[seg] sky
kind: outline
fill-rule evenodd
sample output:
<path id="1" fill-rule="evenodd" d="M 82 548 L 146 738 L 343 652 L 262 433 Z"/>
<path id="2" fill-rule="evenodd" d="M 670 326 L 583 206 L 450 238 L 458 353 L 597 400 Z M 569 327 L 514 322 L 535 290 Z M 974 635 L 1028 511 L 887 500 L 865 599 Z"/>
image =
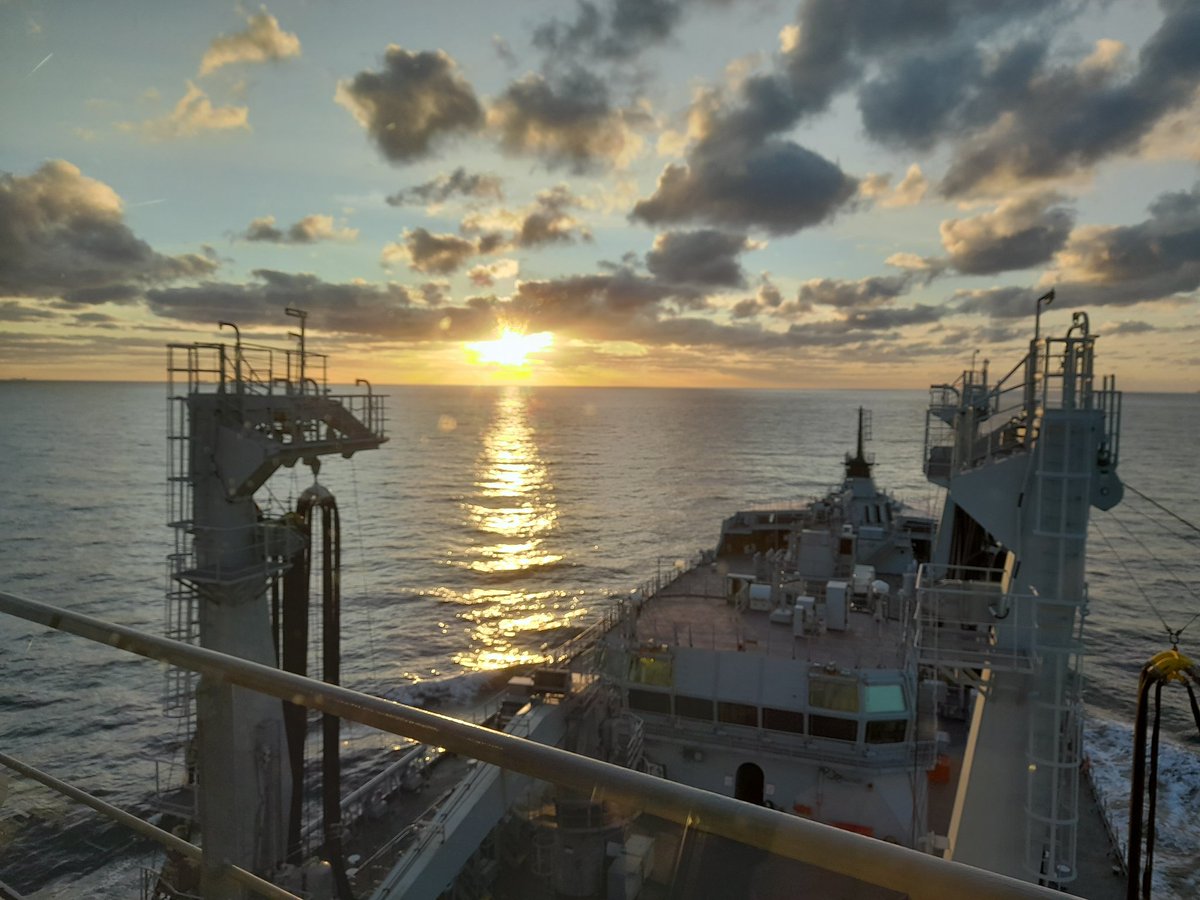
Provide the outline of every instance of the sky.
<path id="1" fill-rule="evenodd" d="M 229 339 L 219 321 L 237 322 L 247 343 L 293 344 L 286 307 L 306 309 L 309 348 L 331 353 L 330 380 L 390 384 L 491 383 L 789 388 L 918 388 L 954 379 L 977 354 L 1005 372 L 1029 346 L 1037 297 L 1054 288 L 1041 332 L 1061 335 L 1075 310 L 1088 310 L 1102 368 L 1128 390 L 1200 390 L 1200 4 L 1190 0 L 803 0 L 620 0 L 408 3 L 273 0 L 267 5 L 0 1 L 0 378 L 163 380 L 166 343 Z"/>

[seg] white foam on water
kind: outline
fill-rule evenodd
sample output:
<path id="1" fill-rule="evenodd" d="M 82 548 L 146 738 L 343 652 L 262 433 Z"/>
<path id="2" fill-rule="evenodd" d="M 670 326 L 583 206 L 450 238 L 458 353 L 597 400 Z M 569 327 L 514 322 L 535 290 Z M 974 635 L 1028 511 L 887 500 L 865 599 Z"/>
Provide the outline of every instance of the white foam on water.
<path id="1" fill-rule="evenodd" d="M 1200 758 L 1194 750 L 1163 736 L 1160 740 L 1153 889 L 1155 897 L 1184 899 L 1200 896 L 1200 821 L 1194 813 L 1200 804 Z M 1103 809 L 1118 837 L 1123 852 L 1127 852 L 1129 828 L 1129 798 L 1133 748 L 1133 730 L 1131 725 L 1091 715 L 1085 725 L 1084 741 L 1091 763 L 1091 774 Z"/>

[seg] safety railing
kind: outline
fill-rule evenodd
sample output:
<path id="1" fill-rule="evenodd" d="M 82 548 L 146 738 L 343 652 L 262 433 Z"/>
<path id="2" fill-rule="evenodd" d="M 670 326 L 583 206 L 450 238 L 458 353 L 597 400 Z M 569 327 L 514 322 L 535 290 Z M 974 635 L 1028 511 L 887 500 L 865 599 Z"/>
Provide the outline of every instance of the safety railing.
<path id="1" fill-rule="evenodd" d="M 1042 887 L 956 863 L 779 812 L 480 727 L 203 648 L 185 645 L 67 610 L 0 592 L 0 612 L 103 643 L 123 651 L 190 668 L 217 684 L 234 685 L 427 743 L 568 789 L 585 792 L 593 798 L 628 805 L 665 820 L 699 831 L 771 850 L 775 854 L 920 898 L 1052 898 L 1060 895 Z M 202 853 L 189 844 L 186 852 Z"/>

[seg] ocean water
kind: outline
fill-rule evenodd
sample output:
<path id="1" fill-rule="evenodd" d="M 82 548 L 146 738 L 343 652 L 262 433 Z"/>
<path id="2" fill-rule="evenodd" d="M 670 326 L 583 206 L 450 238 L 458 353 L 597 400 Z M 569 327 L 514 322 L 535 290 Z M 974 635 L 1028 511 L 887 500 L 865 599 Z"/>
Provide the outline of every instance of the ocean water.
<path id="1" fill-rule="evenodd" d="M 462 699 L 489 670 L 531 658 L 595 620 L 612 599 L 679 559 L 716 544 L 721 518 L 746 503 L 815 496 L 840 480 L 842 454 L 853 446 L 856 407 L 872 409 L 877 483 L 914 505 L 935 508 L 939 498 L 921 475 L 925 392 L 822 392 L 549 388 L 388 388 L 390 441 L 380 450 L 326 462 L 319 479 L 338 496 L 343 526 L 344 684 L 408 700 Z M 166 525 L 166 392 L 162 385 L 0 383 L 0 589 L 146 630 L 162 631 L 170 531 Z M 149 815 L 159 759 L 169 756 L 179 737 L 161 712 L 162 667 L 83 640 L 0 616 L 0 749 L 132 810 Z M 1177 630 L 1199 611 L 1200 536 L 1132 493 L 1110 513 L 1094 513 L 1089 571 L 1088 744 L 1097 781 L 1120 829 L 1123 825 L 1134 697 L 1139 667 L 1167 643 L 1160 617 Z M 42 898 L 135 896 L 138 867 L 149 861 L 148 845 L 25 779 L 0 773 L 0 879 Z M 1129 484 L 1196 523 L 1200 486 L 1192 471 L 1200 435 L 1200 395 L 1125 396 L 1120 473 Z M 1200 829 L 1188 814 L 1200 789 L 1200 746 L 1181 691 L 1168 691 L 1163 796 L 1171 838 L 1160 844 L 1157 879 L 1164 896 L 1193 897 L 1200 889 Z M 301 467 L 276 474 L 260 497 L 263 507 L 281 512 L 314 480 L 310 471 Z M 382 737 L 351 730 L 350 778 L 383 746 Z M 1200 646 L 1199 620 L 1183 631 L 1182 651 Z"/>

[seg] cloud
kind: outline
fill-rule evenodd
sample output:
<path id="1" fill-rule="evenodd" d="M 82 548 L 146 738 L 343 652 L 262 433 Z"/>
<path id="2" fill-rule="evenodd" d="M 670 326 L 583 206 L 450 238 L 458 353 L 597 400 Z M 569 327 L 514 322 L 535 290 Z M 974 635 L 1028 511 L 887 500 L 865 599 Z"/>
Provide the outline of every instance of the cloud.
<path id="1" fill-rule="evenodd" d="M 139 122 L 122 122 L 117 125 L 122 131 L 138 133 L 147 140 L 154 141 L 170 140 L 191 137 L 211 131 L 249 130 L 248 117 L 248 108 L 244 106 L 232 106 L 216 107 L 205 92 L 189 80 L 185 94 L 176 104 L 172 111 L 164 116 Z"/>
<path id="2" fill-rule="evenodd" d="M 582 0 L 577 4 L 575 19 L 570 22 L 555 20 L 537 27 L 533 34 L 533 45 L 556 58 L 573 60 L 582 54 L 598 59 L 625 60 L 633 57 L 649 47 L 662 43 L 670 36 L 681 19 L 685 4 L 676 0 L 614 0 L 599 4 Z"/>
<path id="3" fill-rule="evenodd" d="M 912 284 L 912 276 L 906 273 L 901 275 L 871 276 L 856 281 L 822 278 L 809 280 L 802 283 L 798 292 L 798 299 L 802 304 L 829 306 L 845 310 L 858 311 L 877 308 L 889 304 L 897 298 L 907 293 Z"/>
<path id="4" fill-rule="evenodd" d="M 1160 195 L 1149 207 L 1150 216 L 1142 222 L 1128 226 L 1089 226 L 1075 229 L 1055 259 L 1055 268 L 1047 272 L 1038 284 L 1027 288 L 1011 287 L 956 293 L 953 299 L 962 313 L 979 313 L 998 318 L 1030 316 L 1036 296 L 1053 284 L 1060 300 L 1069 303 L 1084 299 L 1090 307 L 1109 306 L 1129 306 L 1141 303 L 1195 304 L 1200 282 L 1200 183 L 1191 190 Z"/>
<path id="5" fill-rule="evenodd" d="M 566 211 L 570 208 L 578 205 L 579 201 L 564 184 L 539 192 L 532 206 L 525 210 L 515 242 L 520 247 L 530 247 L 553 243 L 571 242 L 578 238 L 591 240 L 591 232 L 577 219 Z"/>
<path id="6" fill-rule="evenodd" d="M 869 174 L 859 181 L 858 194 L 884 208 L 898 208 L 916 205 L 922 200 L 928 188 L 928 182 L 918 164 L 914 163 L 909 166 L 904 177 L 894 190 L 891 187 L 891 174 Z"/>
<path id="7" fill-rule="evenodd" d="M 202 59 L 199 74 L 204 76 L 224 66 L 239 63 L 260 63 L 300 56 L 301 48 L 299 38 L 294 34 L 282 31 L 276 18 L 268 13 L 264 5 L 259 12 L 248 16 L 246 29 L 229 35 L 220 35 L 211 42 Z"/>
<path id="8" fill-rule="evenodd" d="M 568 210 L 582 206 L 582 201 L 572 193 L 566 185 L 561 184 L 539 192 L 531 204 L 515 211 L 502 209 L 473 213 L 463 218 L 460 228 L 464 233 L 479 235 L 480 252 L 493 252 L 514 248 L 526 248 L 558 243 L 570 243 L 578 240 L 591 241 L 592 234 L 586 225 Z"/>
<path id="9" fill-rule="evenodd" d="M 607 273 L 519 283 L 507 313 L 518 318 L 531 330 L 549 330 L 578 339 L 632 342 L 662 347 L 721 348 L 739 351 L 764 351 L 808 347 L 840 347 L 878 341 L 904 327 L 936 323 L 948 313 L 944 307 L 919 305 L 910 308 L 854 310 L 830 320 L 797 322 L 784 329 L 768 328 L 749 320 L 755 311 L 733 307 L 734 325 L 682 313 L 693 306 L 686 295 L 681 297 L 678 286 L 640 275 L 624 265 Z"/>
<path id="10" fill-rule="evenodd" d="M 741 228 L 759 227 L 776 234 L 791 233 L 829 219 L 855 195 L 858 182 L 828 160 L 794 142 L 772 139 L 756 145 L 724 133 L 719 140 L 708 139 L 694 148 L 686 165 L 668 165 L 660 175 L 654 195 L 635 204 L 631 216 L 651 224 L 703 222 L 718 226 Z"/>
<path id="11" fill-rule="evenodd" d="M 943 245 L 949 254 L 949 263 L 962 274 L 981 275 L 1030 268 L 1047 262 L 1065 245 L 1074 223 L 1074 213 L 1060 205 L 1063 198 L 1054 192 L 1042 195 L 1004 200 L 991 212 L 967 219 L 949 219 L 941 223 L 940 232 Z"/>
<path id="12" fill-rule="evenodd" d="M 353 242 L 359 234 L 357 229 L 346 227 L 337 227 L 330 215 L 315 214 L 306 216 L 284 229 L 276 228 L 274 216 L 269 215 L 254 219 L 241 235 L 244 240 L 285 244 L 308 244 L 324 241 Z"/>
<path id="13" fill-rule="evenodd" d="M 387 197 L 386 202 L 393 206 L 400 206 L 412 203 L 418 203 L 431 205 L 443 203 L 455 195 L 481 200 L 502 200 L 501 179 L 494 174 L 468 173 L 464 167 L 458 167 L 448 175 L 442 174 L 429 181 L 403 189 Z"/>
<path id="14" fill-rule="evenodd" d="M 944 271 L 947 264 L 945 259 L 930 257 L 925 257 L 909 252 L 898 252 L 890 255 L 884 260 L 887 265 L 913 272 L 925 272 L 931 277 Z"/>
<path id="15" fill-rule="evenodd" d="M 515 68 L 518 64 L 518 60 L 509 43 L 501 35 L 493 35 L 491 40 L 492 46 L 498 58 L 511 68 Z"/>
<path id="16" fill-rule="evenodd" d="M 466 261 L 479 252 L 478 243 L 452 234 L 433 234 L 423 227 L 404 231 L 402 244 L 393 243 L 385 246 L 381 257 L 385 265 L 397 261 L 405 261 L 412 270 L 428 274 L 449 274 L 459 269 Z"/>
<path id="17" fill-rule="evenodd" d="M 957 312 L 967 314 L 982 314 L 994 318 L 1022 318 L 1034 315 L 1036 298 L 1038 295 L 1034 288 L 1007 286 L 994 288 L 956 291 L 951 299 L 955 306 Z M 1060 296 L 1065 300 L 1065 294 Z"/>
<path id="18" fill-rule="evenodd" d="M 632 128 L 642 117 L 634 113 L 613 108 L 604 81 L 583 69 L 574 68 L 553 83 L 541 74 L 530 73 L 512 84 L 495 100 L 488 113 L 489 124 L 497 132 L 502 149 L 511 154 L 537 156 L 550 168 L 565 167 L 578 174 L 604 166 L 624 167 L 642 150 L 643 141 Z"/>
<path id="19" fill-rule="evenodd" d="M 176 320 L 208 323 L 222 318 L 248 325 L 277 325 L 284 307 L 301 307 L 309 311 L 308 327 L 326 332 L 370 336 L 378 339 L 415 342 L 476 340 L 488 336 L 495 329 L 494 300 L 475 298 L 459 306 L 428 305 L 424 300 L 425 290 L 418 295 L 398 284 L 373 285 L 361 282 L 330 283 L 308 273 L 294 274 L 261 269 L 253 271 L 254 282 L 244 283 L 205 282 L 196 287 L 156 289 L 147 292 L 148 306 L 155 315 Z"/>
<path id="20" fill-rule="evenodd" d="M 24 305 L 15 300 L 2 300 L 0 304 L 0 321 L 15 322 L 33 321 L 55 317 L 55 313 L 49 310 Z"/>
<path id="21" fill-rule="evenodd" d="M 1132 334 L 1141 334 L 1159 330 L 1149 322 L 1134 320 L 1129 320 L 1114 323 L 1106 323 L 1100 326 L 1099 330 L 1102 334 L 1109 335 Z"/>
<path id="22" fill-rule="evenodd" d="M 392 162 L 406 163 L 429 155 L 438 141 L 446 135 L 475 132 L 484 123 L 484 114 L 471 86 L 462 76 L 455 61 L 442 50 L 413 52 L 391 44 L 385 54 L 382 71 L 361 71 L 353 79 L 340 81 L 335 94 L 336 101 L 350 111 L 367 132 L 385 158 Z"/>
<path id="23" fill-rule="evenodd" d="M 737 256 L 753 246 L 746 235 L 706 229 L 692 232 L 669 232 L 656 236 L 652 250 L 646 256 L 647 267 L 654 276 L 666 282 L 687 283 L 717 287 L 740 287 L 745 285 L 745 277 Z"/>
<path id="24" fill-rule="evenodd" d="M 1200 162 L 1200 87 L 1194 93 L 1191 102 L 1172 111 L 1161 117 L 1154 126 L 1143 138 L 1138 149 L 1139 154 L 1147 159 L 1181 159 Z"/>
<path id="25" fill-rule="evenodd" d="M 923 198 L 928 188 L 928 182 L 918 164 L 914 163 L 909 166 L 905 175 L 892 194 L 881 201 L 880 205 L 886 208 L 906 207 L 918 204 Z"/>
<path id="26" fill-rule="evenodd" d="M 1149 207 L 1150 216 L 1142 222 L 1132 226 L 1089 226 L 1075 230 L 1058 256 L 1056 270 L 1047 276 L 1058 281 L 1060 294 L 1075 289 L 1093 305 L 1128 305 L 1139 302 L 1168 299 L 1195 293 L 1200 286 L 1200 187 L 1199 183 L 1190 190 L 1161 194 Z"/>
<path id="27" fill-rule="evenodd" d="M 1200 5 L 1169 0 L 1163 4 L 1166 14 L 1159 28 L 1141 48 L 1133 76 L 1122 79 L 1120 66 L 1098 64 L 1096 52 L 1077 65 L 1040 66 L 1026 74 L 1021 89 L 995 105 L 998 117 L 958 148 L 940 187 L 947 197 L 1004 191 L 1035 178 L 1043 180 L 1070 177 L 1117 153 L 1133 153 L 1163 118 L 1192 104 L 1200 79 Z"/>
<path id="28" fill-rule="evenodd" d="M 0 295 L 15 297 L 57 298 L 70 305 L 132 301 L 146 286 L 211 274 L 218 266 L 209 258 L 194 254 L 170 256 L 156 252 L 124 224 L 122 200 L 110 186 L 82 175 L 76 165 L 60 160 L 45 163 L 30 176 L 0 175 Z"/>
<path id="29" fill-rule="evenodd" d="M 675 287 L 637 273 L 624 265 L 611 272 L 572 276 L 556 279 L 518 282 L 511 309 L 528 322 L 532 331 L 547 330 L 594 339 L 633 340 L 641 333 L 641 329 L 630 327 L 635 320 L 655 321 L 659 305 L 675 296 Z"/>
<path id="30" fill-rule="evenodd" d="M 469 271 L 468 276 L 473 283 L 480 286 L 493 286 L 497 280 L 516 278 L 519 273 L 519 263 L 512 259 L 500 259 L 488 264 L 483 264 L 475 266 Z"/>
<path id="31" fill-rule="evenodd" d="M 773 283 L 768 274 L 760 275 L 760 281 L 755 296 L 738 301 L 730 310 L 730 315 L 735 319 L 748 319 L 762 314 L 773 315 L 779 315 L 785 304 L 783 296 L 778 287 Z M 811 312 L 811 306 L 803 308 L 803 312 Z M 799 311 L 799 304 L 791 305 Z"/>

